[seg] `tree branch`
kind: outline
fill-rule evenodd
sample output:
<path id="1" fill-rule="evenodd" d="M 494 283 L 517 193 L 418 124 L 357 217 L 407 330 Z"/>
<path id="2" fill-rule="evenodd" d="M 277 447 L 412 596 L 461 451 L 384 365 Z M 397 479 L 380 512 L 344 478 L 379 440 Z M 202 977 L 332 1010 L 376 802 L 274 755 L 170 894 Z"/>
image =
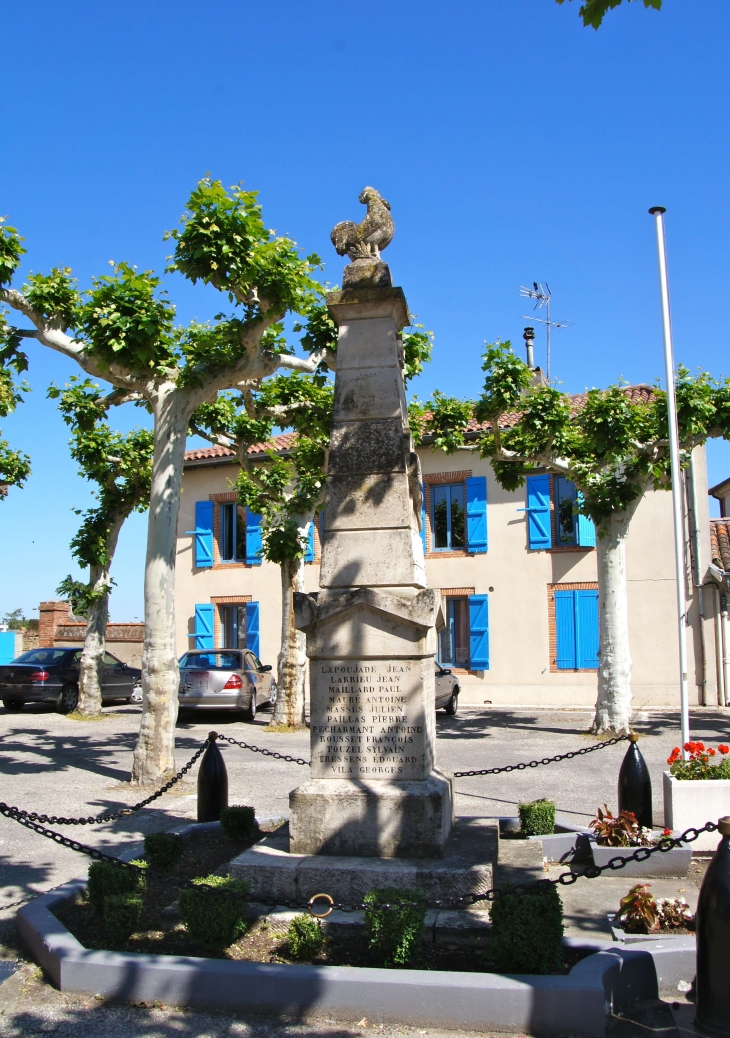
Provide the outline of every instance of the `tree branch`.
<path id="1" fill-rule="evenodd" d="M 222 434 L 217 434 L 211 433 L 201 428 L 195 423 L 191 422 L 189 428 L 192 433 L 199 436 L 212 444 L 230 449 L 235 449 L 235 440 Z"/>
<path id="2" fill-rule="evenodd" d="M 34 337 L 44 345 L 76 361 L 83 370 L 93 377 L 103 379 L 125 388 L 139 388 L 140 382 L 134 376 L 119 370 L 114 364 L 102 369 L 89 354 L 84 352 L 84 344 L 80 343 L 59 328 L 54 320 L 46 318 L 34 310 L 24 295 L 20 291 L 10 288 L 0 288 L 0 300 L 6 303 L 26 316 L 36 327 L 35 336 L 31 332 L 25 337 Z"/>

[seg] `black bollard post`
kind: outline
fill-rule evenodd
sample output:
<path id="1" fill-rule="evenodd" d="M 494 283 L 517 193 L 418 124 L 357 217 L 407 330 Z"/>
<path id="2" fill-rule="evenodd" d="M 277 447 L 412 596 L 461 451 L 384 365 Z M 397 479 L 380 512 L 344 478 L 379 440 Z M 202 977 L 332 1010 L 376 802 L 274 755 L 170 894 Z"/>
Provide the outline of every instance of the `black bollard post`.
<path id="1" fill-rule="evenodd" d="M 219 821 L 222 808 L 228 807 L 228 781 L 226 767 L 221 753 L 216 742 L 217 732 L 209 732 L 210 743 L 203 754 L 198 774 L 197 793 L 197 822 Z"/>
<path id="2" fill-rule="evenodd" d="M 718 826 L 721 840 L 705 875 L 700 892 L 696 917 L 697 960 L 695 1025 L 702 1033 L 718 1038 L 729 1038 L 730 1029 L 730 815 L 719 819 Z"/>
<path id="3" fill-rule="evenodd" d="M 652 791 L 650 775 L 645 761 L 637 745 L 639 736 L 632 731 L 629 735 L 630 744 L 620 768 L 618 780 L 618 804 L 619 812 L 626 810 L 633 812 L 640 826 L 653 829 Z"/>

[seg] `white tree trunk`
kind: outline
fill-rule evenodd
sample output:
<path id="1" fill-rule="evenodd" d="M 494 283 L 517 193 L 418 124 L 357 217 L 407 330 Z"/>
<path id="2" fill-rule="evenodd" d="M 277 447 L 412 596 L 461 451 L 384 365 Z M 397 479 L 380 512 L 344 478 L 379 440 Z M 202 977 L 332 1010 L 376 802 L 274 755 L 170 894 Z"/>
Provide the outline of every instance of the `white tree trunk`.
<path id="1" fill-rule="evenodd" d="M 103 678 L 103 660 L 105 649 L 108 618 L 108 605 L 110 582 L 110 570 L 120 531 L 125 517 L 121 516 L 115 519 L 109 535 L 107 546 L 107 565 L 91 566 L 90 571 L 90 585 L 93 591 L 104 591 L 93 602 L 88 615 L 83 650 L 80 663 L 78 712 L 88 716 L 98 715 L 101 711 L 102 705 L 101 691 Z"/>
<path id="2" fill-rule="evenodd" d="M 636 505 L 627 510 L 613 513 L 610 518 L 598 527 L 596 543 L 599 597 L 599 636 L 600 640 L 597 699 L 592 731 L 598 733 L 609 731 L 628 733 L 630 726 L 632 693 L 631 688 L 631 676 L 632 662 L 630 652 L 627 599 L 625 544 L 631 517 Z"/>
<path id="3" fill-rule="evenodd" d="M 160 386 L 154 404 L 154 447 L 145 574 L 145 636 L 142 661 L 143 712 L 133 761 L 132 781 L 142 784 L 155 782 L 175 769 L 174 747 L 178 702 L 179 673 L 176 654 L 174 604 L 177 525 L 187 429 L 192 407 L 189 398 L 172 384 Z"/>
<path id="4" fill-rule="evenodd" d="M 286 560 L 280 564 L 282 588 L 282 614 L 281 647 L 277 660 L 278 678 L 278 689 L 273 722 L 291 727 L 305 724 L 305 676 L 306 670 L 305 635 L 294 627 L 293 592 L 304 592 L 304 558 L 296 560 Z"/>

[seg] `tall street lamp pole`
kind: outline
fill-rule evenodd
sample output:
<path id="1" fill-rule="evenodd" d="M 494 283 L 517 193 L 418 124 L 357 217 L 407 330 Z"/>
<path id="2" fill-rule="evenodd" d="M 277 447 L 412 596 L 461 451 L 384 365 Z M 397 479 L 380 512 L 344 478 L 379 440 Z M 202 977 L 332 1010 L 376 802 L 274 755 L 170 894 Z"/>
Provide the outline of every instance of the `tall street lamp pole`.
<path id="1" fill-rule="evenodd" d="M 679 454 L 679 443 L 674 379 L 674 364 L 664 224 L 665 207 L 654 206 L 648 212 L 655 217 L 663 330 L 665 366 L 673 508 L 675 551 L 677 611 L 679 644 L 681 731 L 682 755 L 685 760 L 688 754 L 684 748 L 689 739 L 688 672 L 687 655 L 686 622 L 687 607 L 685 594 L 684 527 Z"/>

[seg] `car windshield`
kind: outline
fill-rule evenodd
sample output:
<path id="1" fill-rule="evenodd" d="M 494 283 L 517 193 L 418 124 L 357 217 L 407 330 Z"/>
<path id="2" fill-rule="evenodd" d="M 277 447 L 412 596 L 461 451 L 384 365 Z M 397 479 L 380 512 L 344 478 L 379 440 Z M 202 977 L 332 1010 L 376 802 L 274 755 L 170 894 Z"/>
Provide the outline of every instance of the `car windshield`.
<path id="1" fill-rule="evenodd" d="M 181 659 L 179 665 L 181 669 L 222 670 L 241 670 L 241 658 L 240 653 L 232 652 L 203 652 L 201 653 L 187 653 Z"/>
<path id="2" fill-rule="evenodd" d="M 27 664 L 50 664 L 59 662 L 68 652 L 68 649 L 41 648 L 29 651 L 16 658 L 13 662 Z"/>

